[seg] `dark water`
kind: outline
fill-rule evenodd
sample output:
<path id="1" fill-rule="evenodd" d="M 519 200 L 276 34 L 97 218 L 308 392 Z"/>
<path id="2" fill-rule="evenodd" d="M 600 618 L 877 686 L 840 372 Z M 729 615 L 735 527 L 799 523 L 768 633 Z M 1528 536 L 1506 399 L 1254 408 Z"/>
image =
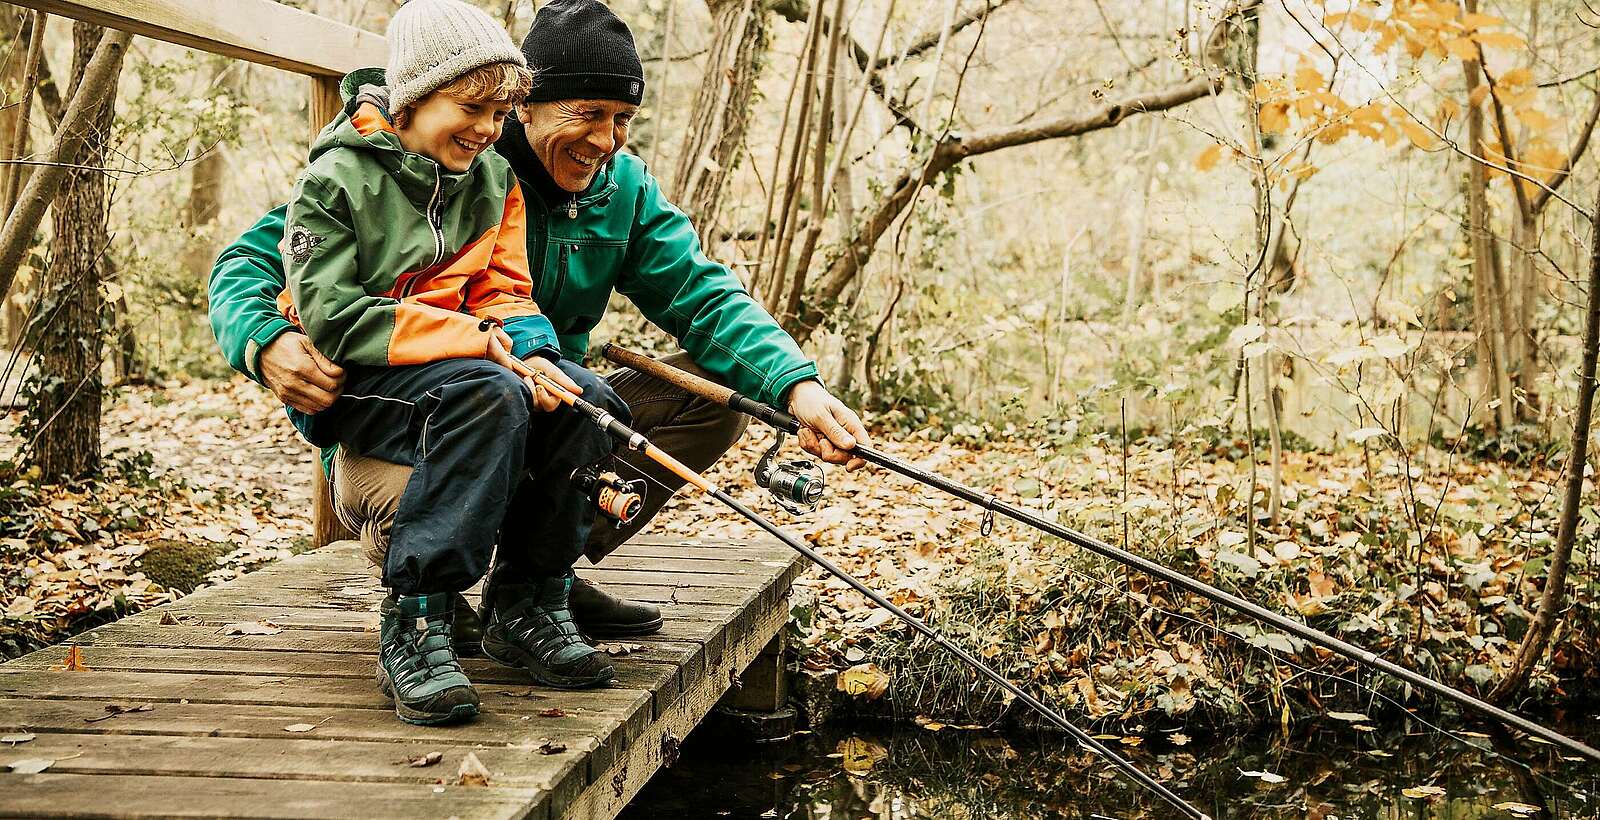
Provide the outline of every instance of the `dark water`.
<path id="1" fill-rule="evenodd" d="M 936 732 L 910 728 L 902 730 L 824 731 L 766 748 L 736 744 L 718 738 L 690 735 L 675 766 L 659 772 L 621 816 L 627 820 L 692 817 L 843 819 L 880 818 L 1160 818 L 1181 816 L 1096 759 L 1057 739 L 1040 736 L 1006 736 L 948 729 Z M 1291 737 L 1192 740 L 1181 747 L 1153 740 L 1135 747 L 1109 742 L 1186 799 L 1217 818 L 1379 818 L 1399 820 L 1466 820 L 1470 818 L 1600 818 L 1600 766 L 1562 759 L 1551 747 L 1526 742 L 1503 749 L 1527 769 L 1424 728 L 1361 733 L 1342 725 Z M 1592 718 L 1565 722 L 1564 729 L 1594 743 L 1600 736 Z M 1276 782 L 1241 772 L 1265 772 L 1283 779 Z M 1469 736 L 1468 741 L 1489 747 L 1490 739 Z M 1536 812 L 1506 804 L 1540 807 Z"/>

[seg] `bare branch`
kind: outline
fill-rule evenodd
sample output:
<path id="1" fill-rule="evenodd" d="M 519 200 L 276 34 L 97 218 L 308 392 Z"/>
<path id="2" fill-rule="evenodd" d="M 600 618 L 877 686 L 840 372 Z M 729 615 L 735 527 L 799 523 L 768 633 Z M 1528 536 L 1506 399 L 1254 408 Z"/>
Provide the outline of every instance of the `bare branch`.
<path id="1" fill-rule="evenodd" d="M 1538 190 L 1531 203 L 1532 213 L 1539 214 L 1554 196 L 1555 192 L 1571 175 L 1573 168 L 1586 152 L 1592 135 L 1600 118 L 1600 92 L 1597 92 L 1587 119 L 1566 158 L 1546 185 Z"/>
<path id="2" fill-rule="evenodd" d="M 43 166 L 30 177 L 14 209 L 0 232 L 0 302 L 7 296 L 22 255 L 26 252 L 38 223 L 68 170 L 65 164 L 74 162 L 82 149 L 90 132 L 92 118 L 107 94 L 115 93 L 114 81 L 131 38 L 128 32 L 107 29 L 102 36 L 66 111 L 54 145 L 44 161 L 52 164 Z"/>

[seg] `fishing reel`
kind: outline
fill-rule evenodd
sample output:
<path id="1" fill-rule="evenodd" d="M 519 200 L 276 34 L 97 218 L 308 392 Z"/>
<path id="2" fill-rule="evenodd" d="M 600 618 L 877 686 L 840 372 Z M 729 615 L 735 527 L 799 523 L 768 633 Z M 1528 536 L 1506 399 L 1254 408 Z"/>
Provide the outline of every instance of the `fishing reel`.
<path id="1" fill-rule="evenodd" d="M 785 440 L 786 433 L 779 431 L 774 442 L 760 458 L 755 468 L 754 477 L 757 485 L 769 491 L 780 506 L 792 514 L 806 514 L 816 509 L 825 490 L 823 470 L 816 463 L 803 459 L 778 461 L 776 457 Z"/>
<path id="2" fill-rule="evenodd" d="M 580 468 L 572 476 L 573 482 L 592 499 L 603 516 L 613 521 L 618 528 L 631 522 L 642 509 L 647 483 L 642 479 L 630 481 L 623 479 L 614 471 L 601 469 L 598 464 Z"/>

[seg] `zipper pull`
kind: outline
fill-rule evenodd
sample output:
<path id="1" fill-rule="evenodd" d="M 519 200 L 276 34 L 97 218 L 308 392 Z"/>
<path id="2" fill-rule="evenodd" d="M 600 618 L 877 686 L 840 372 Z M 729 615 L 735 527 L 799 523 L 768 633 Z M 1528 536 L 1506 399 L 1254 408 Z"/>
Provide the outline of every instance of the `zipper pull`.
<path id="1" fill-rule="evenodd" d="M 569 219 L 575 219 L 577 216 L 577 197 L 575 196 L 569 201 L 566 213 Z"/>

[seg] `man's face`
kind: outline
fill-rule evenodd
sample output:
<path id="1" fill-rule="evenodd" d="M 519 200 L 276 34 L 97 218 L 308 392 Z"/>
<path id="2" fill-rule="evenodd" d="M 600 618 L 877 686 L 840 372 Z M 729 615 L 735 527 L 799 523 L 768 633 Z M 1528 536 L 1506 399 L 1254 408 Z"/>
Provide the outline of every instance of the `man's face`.
<path id="1" fill-rule="evenodd" d="M 504 121 L 513 108 L 506 102 L 464 100 L 441 92 L 433 92 L 411 107 L 409 122 L 397 130 L 405 150 L 430 157 L 452 172 L 460 173 L 467 170 L 476 156 L 491 145 L 500 136 Z"/>
<path id="2" fill-rule="evenodd" d="M 630 123 L 638 110 L 637 105 L 611 100 L 561 100 L 530 103 L 524 106 L 519 116 L 524 125 L 529 146 L 557 184 L 567 192 L 578 193 L 587 189 L 599 169 L 626 145 Z"/>

